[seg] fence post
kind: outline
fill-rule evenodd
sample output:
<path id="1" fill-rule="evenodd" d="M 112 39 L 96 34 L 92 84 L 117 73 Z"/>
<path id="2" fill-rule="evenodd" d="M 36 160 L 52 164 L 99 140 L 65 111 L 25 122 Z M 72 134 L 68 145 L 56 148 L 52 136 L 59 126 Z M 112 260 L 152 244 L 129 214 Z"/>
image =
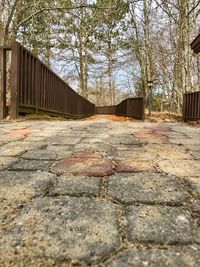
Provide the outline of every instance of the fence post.
<path id="1" fill-rule="evenodd" d="M 40 99 L 41 89 L 40 91 L 41 87 L 41 74 L 42 68 L 41 70 L 41 65 L 38 59 L 36 59 L 36 73 L 35 88 L 35 105 L 36 115 L 38 112 L 38 110 L 40 106 Z"/>
<path id="2" fill-rule="evenodd" d="M 11 108 L 10 112 L 11 116 L 12 119 L 16 119 L 18 117 L 19 113 L 19 92 L 20 66 L 20 47 L 18 43 L 16 42 L 12 45 L 11 64 Z"/>
<path id="3" fill-rule="evenodd" d="M 6 117 L 7 113 L 6 102 L 6 49 L 2 48 L 0 48 L 0 81 L 0 120 L 2 120 Z"/>
<path id="4" fill-rule="evenodd" d="M 145 118 L 145 98 L 143 97 L 141 97 L 141 99 L 142 105 L 141 103 L 142 107 L 142 112 L 141 119 L 144 120 Z"/>

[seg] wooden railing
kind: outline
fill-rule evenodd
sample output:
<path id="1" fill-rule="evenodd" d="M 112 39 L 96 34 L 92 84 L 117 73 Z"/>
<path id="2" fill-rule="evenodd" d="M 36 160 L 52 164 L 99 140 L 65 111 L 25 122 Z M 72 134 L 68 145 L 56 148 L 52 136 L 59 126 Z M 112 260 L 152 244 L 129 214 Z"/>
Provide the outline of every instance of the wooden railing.
<path id="1" fill-rule="evenodd" d="M 96 107 L 96 114 L 111 114 L 109 115 L 115 114 L 115 115 L 131 117 L 142 120 L 144 120 L 145 111 L 144 104 L 144 98 L 142 97 L 134 97 L 132 98 L 128 98 L 119 103 L 118 105 L 114 106 L 108 106 Z"/>
<path id="2" fill-rule="evenodd" d="M 136 119 L 144 120 L 145 114 L 145 110 L 144 97 L 135 97 L 131 98 L 128 98 L 124 100 L 120 103 L 117 106 L 116 104 L 115 113 L 116 115 L 132 117 Z"/>
<path id="3" fill-rule="evenodd" d="M 13 119 L 17 118 L 20 113 L 46 113 L 46 114 L 62 116 L 69 118 L 78 118 L 90 116 L 95 113 L 95 105 L 90 102 L 81 96 L 76 92 L 57 75 L 44 64 L 36 57 L 32 55 L 29 51 L 19 44 L 20 43 L 15 42 L 10 49 L 11 49 L 11 101 L 10 114 Z M 1 119 L 5 117 L 6 110 L 5 101 L 6 88 L 5 69 L 5 48 L 1 48 L 1 62 L 3 77 L 1 80 L 1 88 L 0 86 L 1 98 L 0 102 L 1 108 Z"/>
<path id="4" fill-rule="evenodd" d="M 16 42 L 10 47 L 1 47 L 0 62 L 1 75 L 0 84 L 0 119 L 5 118 L 7 114 L 6 101 L 6 51 L 11 49 L 11 97 L 10 114 L 12 119 L 17 118 L 20 113 L 43 113 L 51 115 L 62 116 L 69 118 L 81 118 L 89 116 L 95 113 L 95 105 L 90 102 L 81 96 L 76 92 L 57 75 L 44 64 L 36 57 L 31 54 L 30 52 L 17 42 Z M 106 114 L 110 113 L 125 116 L 129 116 L 138 119 L 144 119 L 144 97 L 139 97 L 137 98 L 130 98 L 126 99 L 117 105 L 109 107 L 97 108 L 96 112 L 102 114 L 102 113 Z"/>
<path id="5" fill-rule="evenodd" d="M 198 92 L 193 92 L 185 93 L 183 97 L 183 119 L 184 121 L 191 120 L 196 120 L 200 119 L 200 91 L 196 91 Z"/>

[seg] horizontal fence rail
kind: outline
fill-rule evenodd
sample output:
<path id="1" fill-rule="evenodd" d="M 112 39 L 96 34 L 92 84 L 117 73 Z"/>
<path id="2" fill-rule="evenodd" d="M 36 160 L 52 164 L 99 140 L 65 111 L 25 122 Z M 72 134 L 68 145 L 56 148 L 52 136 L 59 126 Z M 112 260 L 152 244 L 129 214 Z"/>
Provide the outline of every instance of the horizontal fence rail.
<path id="1" fill-rule="evenodd" d="M 90 116 L 95 113 L 95 105 L 90 102 L 81 96 L 76 92 L 57 75 L 52 71 L 36 57 L 32 55 L 29 51 L 16 42 L 12 45 L 11 78 L 11 117 L 16 118 L 19 113 L 45 113 L 51 115 L 58 115 L 70 118 L 78 118 Z"/>
<path id="2" fill-rule="evenodd" d="M 145 109 L 144 102 L 144 98 L 142 97 L 136 97 L 132 98 L 128 98 L 119 103 L 118 105 L 114 106 L 108 106 L 96 107 L 96 114 L 108 114 L 113 115 L 113 114 L 121 116 L 125 116 L 132 117 L 136 119 L 144 120 Z"/>
<path id="3" fill-rule="evenodd" d="M 184 121 L 191 120 L 196 120 L 200 119 L 200 91 L 195 92 L 185 93 L 183 97 L 183 117 Z"/>

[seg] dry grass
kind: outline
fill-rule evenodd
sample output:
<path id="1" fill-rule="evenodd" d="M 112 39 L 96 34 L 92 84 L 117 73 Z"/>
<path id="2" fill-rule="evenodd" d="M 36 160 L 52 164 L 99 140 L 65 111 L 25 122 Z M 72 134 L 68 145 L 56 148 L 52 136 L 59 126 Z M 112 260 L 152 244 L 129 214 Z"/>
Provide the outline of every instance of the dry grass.
<path id="1" fill-rule="evenodd" d="M 177 113 L 164 111 L 162 112 L 152 112 L 152 113 L 151 117 L 149 117 L 147 109 L 145 113 L 146 117 L 146 120 L 152 122 L 167 122 L 165 123 L 172 122 L 181 122 L 182 120 L 182 115 Z"/>
<path id="2" fill-rule="evenodd" d="M 136 121 L 135 119 L 128 117 L 121 116 L 111 115 L 94 115 L 86 119 L 89 120 L 95 120 L 104 119 L 112 121 L 123 122 L 131 122 Z"/>

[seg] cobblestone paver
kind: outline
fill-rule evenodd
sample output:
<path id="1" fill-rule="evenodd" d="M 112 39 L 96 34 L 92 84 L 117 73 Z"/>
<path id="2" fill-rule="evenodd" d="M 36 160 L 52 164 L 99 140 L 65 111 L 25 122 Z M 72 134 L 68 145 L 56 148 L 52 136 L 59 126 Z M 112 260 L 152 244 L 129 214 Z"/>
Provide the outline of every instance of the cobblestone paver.
<path id="1" fill-rule="evenodd" d="M 200 128 L 191 127 L 184 124 L 164 124 L 141 122 L 111 122 L 99 116 L 99 120 L 63 121 L 36 121 L 0 122 L 0 266 L 79 266 L 124 267 L 128 266 L 143 267 L 149 266 L 154 267 L 196 267 L 200 266 Z"/>

